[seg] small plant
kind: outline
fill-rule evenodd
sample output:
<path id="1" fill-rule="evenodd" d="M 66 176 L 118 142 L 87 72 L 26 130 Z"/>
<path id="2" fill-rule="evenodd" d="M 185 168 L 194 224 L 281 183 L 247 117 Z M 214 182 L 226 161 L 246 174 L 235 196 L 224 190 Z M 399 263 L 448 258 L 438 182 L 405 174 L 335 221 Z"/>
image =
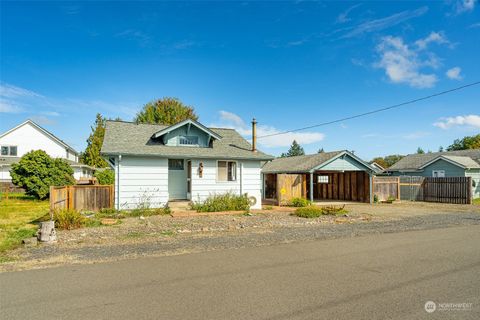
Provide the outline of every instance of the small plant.
<path id="1" fill-rule="evenodd" d="M 199 212 L 210 212 L 233 211 L 249 211 L 250 207 L 249 199 L 247 195 L 237 195 L 232 192 L 226 192 L 228 193 L 210 195 L 205 201 L 201 202 L 200 201 L 191 204 L 191 208 Z"/>
<path id="2" fill-rule="evenodd" d="M 389 203 L 393 203 L 396 199 L 396 198 L 390 195 L 387 199 L 386 202 Z"/>
<path id="3" fill-rule="evenodd" d="M 263 208 L 261 209 L 266 210 L 273 210 L 273 206 L 272 206 L 268 205 L 270 206 L 263 206 Z"/>
<path id="4" fill-rule="evenodd" d="M 70 230 L 80 228 L 86 225 L 86 218 L 79 212 L 75 210 L 69 209 L 62 209 L 54 212 L 53 217 L 55 222 L 55 226 L 60 229 Z"/>
<path id="5" fill-rule="evenodd" d="M 374 195 L 373 199 L 374 203 L 378 203 L 379 202 L 379 198 L 377 194 L 374 194 Z"/>
<path id="6" fill-rule="evenodd" d="M 290 202 L 290 206 L 297 207 L 306 207 L 312 204 L 311 203 L 309 200 L 308 200 L 304 198 L 293 198 Z"/>
<path id="7" fill-rule="evenodd" d="M 348 213 L 348 211 L 343 207 L 345 206 L 340 207 L 332 206 L 316 207 L 318 206 L 307 206 L 309 207 L 304 207 L 296 209 L 294 215 L 305 218 L 315 218 L 319 217 L 323 215 L 335 215 Z"/>

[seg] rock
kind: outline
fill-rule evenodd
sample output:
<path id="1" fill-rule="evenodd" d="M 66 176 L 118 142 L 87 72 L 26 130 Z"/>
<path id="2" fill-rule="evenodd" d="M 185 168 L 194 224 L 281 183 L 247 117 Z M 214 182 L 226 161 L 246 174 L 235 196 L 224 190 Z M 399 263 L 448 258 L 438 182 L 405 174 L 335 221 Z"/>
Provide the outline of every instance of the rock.
<path id="1" fill-rule="evenodd" d="M 38 232 L 38 240 L 44 242 L 52 242 L 56 241 L 56 233 L 54 223 L 54 221 L 47 221 L 45 222 L 41 222 L 40 229 Z"/>
<path id="2" fill-rule="evenodd" d="M 139 219 L 141 220 L 145 220 L 145 217 L 144 216 L 140 216 Z"/>
<path id="3" fill-rule="evenodd" d="M 109 218 L 102 218 L 100 221 L 102 225 L 113 225 L 117 223 L 118 222 L 117 219 Z"/>
<path id="4" fill-rule="evenodd" d="M 22 240 L 23 245 L 26 247 L 32 247 L 37 246 L 38 242 L 38 239 L 35 237 L 30 237 L 32 238 L 27 238 Z"/>

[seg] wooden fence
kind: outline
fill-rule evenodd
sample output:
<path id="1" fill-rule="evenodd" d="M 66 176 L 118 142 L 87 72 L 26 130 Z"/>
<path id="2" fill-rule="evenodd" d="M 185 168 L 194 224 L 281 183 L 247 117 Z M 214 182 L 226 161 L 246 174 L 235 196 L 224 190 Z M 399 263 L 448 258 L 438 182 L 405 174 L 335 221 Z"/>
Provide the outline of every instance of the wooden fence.
<path id="1" fill-rule="evenodd" d="M 373 177 L 373 191 L 379 201 L 384 201 L 392 197 L 397 200 L 404 200 L 449 203 L 462 204 L 472 204 L 472 182 L 470 177 L 449 177 L 439 178 L 411 176 L 403 176 L 399 177 Z"/>
<path id="2" fill-rule="evenodd" d="M 62 186 L 58 187 L 52 186 L 50 188 L 50 211 L 52 212 L 56 210 L 65 208 L 70 209 L 74 209 L 80 211 L 98 211 L 105 208 L 113 208 L 114 204 L 114 185 L 73 185 L 71 186 Z"/>

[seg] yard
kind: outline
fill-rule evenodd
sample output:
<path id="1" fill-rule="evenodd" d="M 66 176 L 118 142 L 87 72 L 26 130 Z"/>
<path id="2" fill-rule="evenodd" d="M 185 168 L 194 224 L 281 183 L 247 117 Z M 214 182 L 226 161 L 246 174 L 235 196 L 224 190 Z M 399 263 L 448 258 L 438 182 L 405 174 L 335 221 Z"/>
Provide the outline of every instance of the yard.
<path id="1" fill-rule="evenodd" d="M 22 239 L 35 235 L 38 228 L 35 222 L 41 218 L 48 214 L 49 202 L 36 200 L 30 197 L 20 193 L 12 193 L 8 195 L 8 201 L 4 194 L 0 194 L 0 261 L 7 259 L 5 253 L 9 250 L 15 248 L 21 244 Z"/>

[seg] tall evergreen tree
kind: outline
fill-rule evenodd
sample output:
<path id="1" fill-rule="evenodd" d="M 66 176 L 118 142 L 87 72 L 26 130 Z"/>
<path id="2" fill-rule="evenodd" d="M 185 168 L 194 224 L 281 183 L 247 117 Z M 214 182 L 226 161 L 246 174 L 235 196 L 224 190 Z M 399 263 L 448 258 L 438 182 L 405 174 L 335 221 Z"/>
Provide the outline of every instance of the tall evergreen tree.
<path id="1" fill-rule="evenodd" d="M 425 154 L 425 151 L 420 147 L 418 147 L 416 153 L 419 154 Z"/>
<path id="2" fill-rule="evenodd" d="M 323 147 L 319 149 L 317 153 L 324 153 L 325 152 Z"/>
<path id="3" fill-rule="evenodd" d="M 184 105 L 179 99 L 175 98 L 166 97 L 164 98 L 155 100 L 146 104 L 140 112 L 138 112 L 134 120 L 137 123 L 145 123 L 156 124 L 171 125 L 187 119 L 198 120 L 198 117 L 195 112 L 193 107 Z"/>
<path id="4" fill-rule="evenodd" d="M 283 153 L 282 152 L 281 157 L 289 157 L 296 156 L 305 155 L 305 152 L 302 146 L 301 146 L 294 140 L 287 153 Z"/>
<path id="5" fill-rule="evenodd" d="M 87 165 L 98 168 L 104 168 L 108 167 L 107 162 L 101 157 L 100 153 L 103 143 L 105 132 L 106 119 L 102 115 L 98 113 L 94 124 L 91 128 L 91 133 L 87 141 L 87 146 L 82 156 L 82 162 Z"/>

